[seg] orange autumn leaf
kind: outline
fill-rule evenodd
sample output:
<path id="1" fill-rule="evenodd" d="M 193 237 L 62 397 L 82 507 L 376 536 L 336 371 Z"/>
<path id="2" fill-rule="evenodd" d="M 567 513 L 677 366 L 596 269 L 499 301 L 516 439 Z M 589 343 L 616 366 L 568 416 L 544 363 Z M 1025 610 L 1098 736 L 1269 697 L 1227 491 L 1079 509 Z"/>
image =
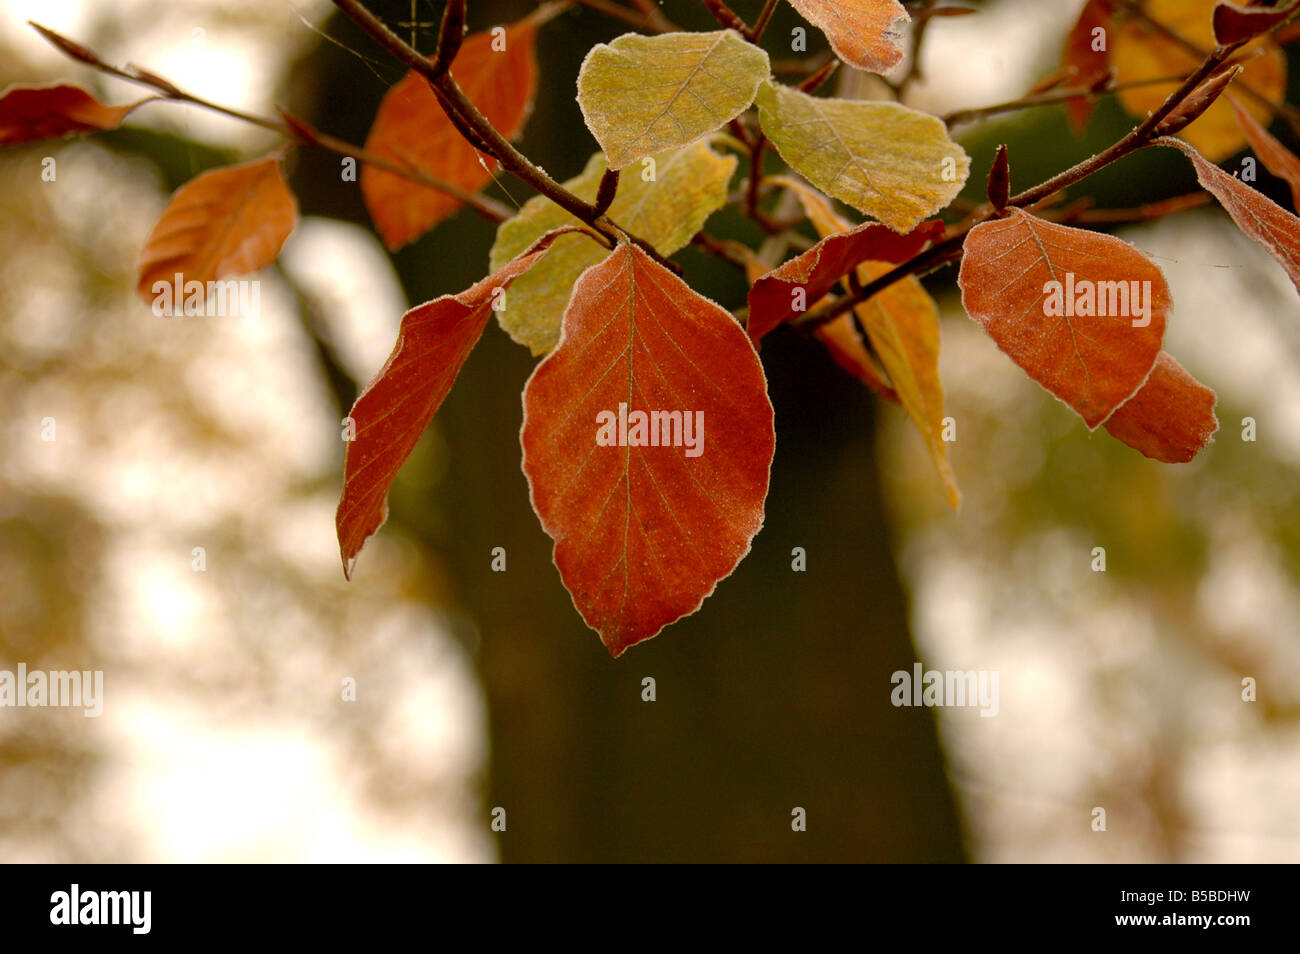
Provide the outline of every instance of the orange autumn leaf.
<path id="1" fill-rule="evenodd" d="M 790 0 L 792 6 L 806 19 L 822 30 L 837 56 L 849 65 L 875 73 L 885 73 L 901 61 L 903 54 L 902 43 L 904 36 L 902 25 L 910 20 L 910 15 L 897 0 Z"/>
<path id="2" fill-rule="evenodd" d="M 1192 377 L 1167 352 L 1161 352 L 1147 381 L 1134 396 L 1111 415 L 1104 426 L 1111 435 L 1155 460 L 1167 463 L 1184 463 L 1190 461 L 1208 444 L 1219 425 L 1214 410 L 1216 399 L 1215 392 Z"/>
<path id="3" fill-rule="evenodd" d="M 409 167 L 470 192 L 477 192 L 491 180 L 496 163 L 466 142 L 445 114 L 426 78 L 412 70 L 384 96 L 366 142 L 365 149 L 397 164 Z M 485 31 L 466 37 L 450 71 L 471 101 L 505 138 L 514 138 L 520 131 L 531 108 L 537 79 L 534 43 L 538 22 L 531 16 L 506 28 L 503 35 Z M 418 238 L 460 208 L 461 200 L 373 166 L 362 166 L 361 185 L 365 204 L 380 235 L 390 250 L 395 250 Z"/>
<path id="4" fill-rule="evenodd" d="M 580 277 L 565 312 L 558 346 L 537 368 L 524 390 L 523 463 L 535 511 L 555 543 L 554 560 L 576 607 L 614 656 L 695 611 L 744 557 L 762 524 L 775 441 L 773 411 L 756 351 L 733 317 L 627 242 Z"/>
<path id="5" fill-rule="evenodd" d="M 1161 138 L 1155 143 L 1178 149 L 1191 159 L 1201 185 L 1217 199 L 1243 233 L 1263 247 L 1286 271 L 1300 293 L 1300 219 L 1285 210 L 1252 187 L 1209 162 L 1189 144 L 1175 138 Z"/>
<path id="6" fill-rule="evenodd" d="M 1118 85 L 1142 80 L 1189 75 L 1205 59 L 1138 18 L 1129 18 L 1117 32 L 1111 50 Z M 1214 0 L 1149 0 L 1144 7 L 1152 19 L 1204 51 L 1215 48 L 1213 21 Z M 1217 101 L 1178 135 L 1216 163 L 1239 151 L 1246 141 L 1227 102 Z M 1286 90 L 1286 59 L 1280 47 L 1266 36 L 1241 48 L 1234 57 L 1246 66 L 1238 82 L 1250 87 L 1275 105 L 1282 103 Z M 1141 118 L 1158 109 L 1179 84 L 1174 82 L 1125 87 L 1118 94 L 1119 102 L 1130 115 Z M 1272 114 L 1268 106 L 1252 99 L 1247 108 L 1262 122 Z"/>
<path id="7" fill-rule="evenodd" d="M 1096 428 L 1142 386 L 1159 354 L 1171 298 L 1160 268 L 1127 243 L 1114 237 L 1048 222 L 1016 208 L 1005 218 L 980 224 L 968 233 L 958 281 L 967 313 L 982 325 L 1003 351 L 1031 377 Z"/>
<path id="8" fill-rule="evenodd" d="M 575 229 L 555 229 L 502 268 L 459 294 L 445 295 L 411 309 L 403 316 L 394 349 L 382 368 L 358 396 L 349 415 L 354 430 L 346 446 L 343 489 L 336 513 L 336 527 L 345 574 L 350 580 L 357 556 L 367 540 L 387 519 L 387 495 L 392 482 L 450 390 L 472 348 L 477 343 L 499 297 L 512 282 L 546 253 L 555 237 Z"/>
<path id="9" fill-rule="evenodd" d="M 833 288 L 840 278 L 864 261 L 903 262 L 915 255 L 930 241 L 943 235 L 944 225 L 940 220 L 929 220 L 903 236 L 878 223 L 865 223 L 847 231 L 828 236 L 803 253 L 764 275 L 753 284 L 748 295 L 749 308 L 748 331 L 751 338 L 756 343 L 773 328 L 806 310 Z"/>
<path id="10" fill-rule="evenodd" d="M 141 252 L 137 290 L 145 300 L 153 299 L 155 282 L 172 285 L 174 281 L 206 283 L 228 275 L 256 272 L 273 262 L 298 221 L 297 202 L 286 184 L 279 159 L 271 157 L 205 172 L 178 189 L 170 199 Z"/>
<path id="11" fill-rule="evenodd" d="M 1062 58 L 1062 65 L 1067 72 L 1066 85 L 1076 88 L 1089 87 L 1107 77 L 1110 71 L 1110 48 L 1109 33 L 1114 14 L 1113 0 L 1088 0 L 1066 38 Z M 1065 110 L 1072 129 L 1077 133 L 1082 133 L 1095 107 L 1095 102 L 1086 96 L 1066 101 Z"/>
<path id="12" fill-rule="evenodd" d="M 1287 182 L 1292 192 L 1293 207 L 1300 211 L 1300 159 L 1267 131 L 1235 98 L 1229 98 L 1238 121 L 1252 148 L 1260 160 L 1271 173 Z"/>
<path id="13" fill-rule="evenodd" d="M 77 134 L 116 129 L 128 113 L 149 99 L 120 106 L 107 106 L 82 89 L 71 85 L 62 84 L 51 86 L 10 85 L 0 96 L 0 147 Z"/>

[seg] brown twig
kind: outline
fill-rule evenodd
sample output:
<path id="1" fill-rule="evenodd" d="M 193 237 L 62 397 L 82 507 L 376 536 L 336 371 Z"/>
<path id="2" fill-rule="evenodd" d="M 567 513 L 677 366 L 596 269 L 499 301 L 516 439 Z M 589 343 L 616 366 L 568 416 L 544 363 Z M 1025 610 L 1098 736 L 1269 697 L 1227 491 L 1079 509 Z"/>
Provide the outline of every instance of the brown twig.
<path id="1" fill-rule="evenodd" d="M 1184 76 L 1177 75 L 1157 77 L 1120 83 L 1110 83 L 1099 90 L 1090 86 L 1069 88 L 1025 95 L 1016 99 L 981 107 L 956 110 L 940 117 L 947 127 L 998 114 L 1060 103 L 1080 98 L 1111 94 L 1127 89 L 1181 82 Z"/>
<path id="2" fill-rule="evenodd" d="M 90 49 L 32 21 L 27 22 L 65 54 L 106 74 L 159 91 L 161 99 L 193 105 L 257 126 L 290 139 L 350 158 L 451 196 L 467 205 L 490 221 L 500 222 L 514 215 L 511 209 L 485 196 L 470 192 L 427 173 L 395 163 L 364 148 L 321 132 L 299 119 L 281 110 L 283 122 L 245 112 L 213 102 L 183 90 L 164 78 L 143 68 L 122 69 L 106 62 Z"/>
<path id="3" fill-rule="evenodd" d="M 657 19 L 644 10 L 633 10 L 622 6 L 609 0 L 573 0 L 580 5 L 638 28 L 654 33 L 671 32 L 676 28 L 662 19 L 662 15 L 655 6 L 654 11 L 660 15 Z"/>
<path id="4" fill-rule="evenodd" d="M 1204 58 L 1210 55 L 1210 51 L 1189 40 L 1177 31 L 1153 17 L 1142 5 L 1134 0 L 1115 0 L 1124 11 L 1191 55 Z M 1296 134 L 1300 136 L 1300 110 L 1286 103 L 1277 104 L 1263 93 L 1244 81 L 1238 81 L 1238 86 L 1243 93 L 1261 104 L 1282 118 Z M 1280 23 L 1268 32 L 1275 32 L 1286 24 Z"/>
<path id="5" fill-rule="evenodd" d="M 826 63 L 836 59 L 832 51 L 824 51 L 809 57 L 776 59 L 771 60 L 771 69 L 774 76 L 809 76 L 824 67 Z"/>
<path id="6" fill-rule="evenodd" d="M 905 73 L 892 87 L 896 96 L 900 98 L 912 82 L 923 78 L 920 63 L 920 55 L 926 32 L 934 9 L 938 6 L 939 0 L 924 0 L 920 8 L 912 14 L 913 26 L 910 39 L 909 62 Z"/>
<path id="7" fill-rule="evenodd" d="M 1145 146 L 1157 137 L 1164 120 L 1175 110 L 1231 57 L 1242 44 L 1238 43 L 1216 48 L 1205 59 L 1155 111 L 1112 146 L 1039 184 L 1010 198 L 1006 206 L 1020 208 L 1035 205 Z M 847 294 L 808 311 L 794 323 L 803 327 L 815 327 L 834 319 L 898 281 L 911 275 L 920 276 L 961 257 L 966 234 L 975 226 L 994 217 L 996 213 L 990 212 L 962 227 L 942 241 L 862 287 L 859 292 Z"/>
<path id="8" fill-rule="evenodd" d="M 618 226 L 592 204 L 585 201 L 562 186 L 511 144 L 466 96 L 450 71 L 437 72 L 435 63 L 419 53 L 393 32 L 359 0 L 333 0 L 335 6 L 392 55 L 428 80 L 434 89 L 445 112 L 454 120 L 458 118 L 484 145 L 485 151 L 499 162 L 502 167 L 608 239 L 615 241 L 622 239 L 632 242 L 658 263 L 679 275 L 680 267 L 664 258 L 645 240 Z M 449 6 L 464 7 L 465 0 L 449 0 Z"/>
<path id="9" fill-rule="evenodd" d="M 752 254 L 747 246 L 730 239 L 719 239 L 704 231 L 700 231 L 692 239 L 692 243 L 706 252 L 715 256 L 744 271 L 747 267 L 746 254 Z"/>
<path id="10" fill-rule="evenodd" d="M 665 16 L 655 0 L 630 0 L 646 19 L 648 26 L 654 30 L 663 33 L 680 31 L 680 28 Z"/>
<path id="11" fill-rule="evenodd" d="M 743 19 L 738 15 L 722 0 L 702 0 L 703 5 L 724 29 L 733 29 L 748 39 L 750 38 L 750 29 Z"/>

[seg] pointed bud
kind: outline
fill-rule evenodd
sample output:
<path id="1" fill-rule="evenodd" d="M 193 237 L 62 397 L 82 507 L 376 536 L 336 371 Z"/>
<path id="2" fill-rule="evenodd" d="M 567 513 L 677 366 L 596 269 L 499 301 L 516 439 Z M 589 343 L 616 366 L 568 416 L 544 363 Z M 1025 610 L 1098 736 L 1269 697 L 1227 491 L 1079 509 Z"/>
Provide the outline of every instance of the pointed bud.
<path id="1" fill-rule="evenodd" d="M 1231 82 L 1245 68 L 1238 64 L 1230 64 L 1215 72 L 1199 86 L 1184 98 L 1183 102 L 1157 126 L 1154 132 L 1155 136 L 1166 136 L 1175 135 L 1202 115 L 1217 99 Z"/>
<path id="2" fill-rule="evenodd" d="M 1007 148 L 1005 144 L 999 146 L 998 150 L 988 177 L 987 190 L 988 198 L 998 213 L 1004 212 L 1010 197 L 1010 185 L 1009 164 L 1007 156 Z"/>
<path id="3" fill-rule="evenodd" d="M 36 30 L 48 41 L 69 57 L 92 65 L 99 65 L 102 61 L 93 51 L 29 19 L 28 24 Z"/>

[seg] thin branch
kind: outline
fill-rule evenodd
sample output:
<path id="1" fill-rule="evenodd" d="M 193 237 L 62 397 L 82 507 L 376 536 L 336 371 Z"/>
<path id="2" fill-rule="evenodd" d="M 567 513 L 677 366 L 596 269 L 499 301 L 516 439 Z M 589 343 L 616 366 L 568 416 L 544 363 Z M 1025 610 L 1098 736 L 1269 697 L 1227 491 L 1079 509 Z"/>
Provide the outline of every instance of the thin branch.
<path id="1" fill-rule="evenodd" d="M 657 32 L 664 33 L 681 31 L 679 27 L 667 18 L 654 0 L 630 0 L 643 15 L 646 19 L 648 27 Z"/>
<path id="2" fill-rule="evenodd" d="M 1021 208 L 1034 205 L 1079 182 L 1105 167 L 1147 145 L 1158 136 L 1163 122 L 1244 44 L 1238 43 L 1216 48 L 1205 59 L 1155 111 L 1112 146 L 1041 183 L 1010 198 L 1007 206 Z M 975 226 L 996 216 L 991 211 L 961 228 L 942 241 L 862 287 L 860 291 L 848 294 L 810 310 L 794 323 L 802 327 L 815 327 L 834 319 L 898 281 L 911 275 L 921 276 L 961 257 L 966 234 Z"/>
<path id="3" fill-rule="evenodd" d="M 1110 84 L 1100 89 L 1089 86 L 1069 88 L 1025 95 L 1016 99 L 981 107 L 956 110 L 940 117 L 946 126 L 950 126 L 1008 112 L 1065 102 L 1080 98 L 1112 94 L 1127 89 L 1181 82 L 1185 77 L 1181 74 Z"/>
<path id="4" fill-rule="evenodd" d="M 658 263 L 679 275 L 680 267 L 664 258 L 648 242 L 620 227 L 591 204 L 571 193 L 513 146 L 465 95 L 450 71 L 436 72 L 434 63 L 413 49 L 400 37 L 393 32 L 359 0 L 333 0 L 334 5 L 391 54 L 430 82 L 449 117 L 458 118 L 486 147 L 485 151 L 499 162 L 501 166 L 608 239 L 613 240 L 626 239 L 639 247 Z M 451 0 L 463 4 L 464 0 Z"/>
<path id="5" fill-rule="evenodd" d="M 748 268 L 746 256 L 753 254 L 749 248 L 741 243 L 728 239 L 719 239 L 704 231 L 700 231 L 692 239 L 692 243 L 706 252 L 715 256 L 744 271 Z"/>
<path id="6" fill-rule="evenodd" d="M 836 59 L 833 53 L 828 50 L 809 57 L 776 59 L 771 60 L 771 69 L 774 76 L 809 76 L 824 67 L 826 63 Z"/>
<path id="7" fill-rule="evenodd" d="M 448 0 L 440 26 L 436 51 L 431 70 L 433 74 L 440 76 L 447 72 L 460 49 L 464 37 L 466 25 L 466 7 L 465 0 Z"/>
<path id="8" fill-rule="evenodd" d="M 765 0 L 764 5 L 747 36 L 750 41 L 756 44 L 760 41 L 778 5 L 779 0 Z"/>
<path id="9" fill-rule="evenodd" d="M 158 91 L 161 99 L 200 107 L 254 125 L 296 141 L 351 158 L 448 195 L 469 206 L 490 221 L 501 222 L 515 214 L 511 209 L 485 196 L 471 192 L 424 172 L 396 163 L 356 145 L 321 132 L 299 119 L 281 111 L 283 122 L 245 112 L 213 102 L 183 90 L 161 76 L 139 67 L 124 70 L 106 62 L 88 48 L 32 21 L 27 22 L 65 54 L 106 74 Z"/>
<path id="10" fill-rule="evenodd" d="M 750 29 L 743 19 L 738 15 L 726 4 L 725 0 L 702 0 L 703 4 L 723 28 L 737 31 L 743 36 L 752 41 L 750 34 Z"/>
<path id="11" fill-rule="evenodd" d="M 1208 204 L 1212 197 L 1204 190 L 1149 203 L 1133 208 L 1098 209 L 1092 208 L 1092 199 L 1082 199 L 1057 209 L 1041 213 L 1040 217 L 1060 223 L 1095 224 L 1118 224 L 1151 221 Z"/>
<path id="12" fill-rule="evenodd" d="M 416 169 L 404 166 L 318 130 L 301 120 L 280 109 L 281 115 L 285 121 L 285 132 L 296 140 L 343 156 L 354 157 L 363 163 L 440 191 L 470 206 L 490 221 L 499 223 L 514 216 L 514 210 L 494 200 L 480 194 L 471 192 Z"/>
<path id="13" fill-rule="evenodd" d="M 913 82 L 923 78 L 920 63 L 920 55 L 926 32 L 934 9 L 938 6 L 939 0 L 925 0 L 912 17 L 914 24 L 911 34 L 909 62 L 906 72 L 893 86 L 895 94 L 901 98 L 907 87 Z"/>
<path id="14" fill-rule="evenodd" d="M 1155 18 L 1136 0 L 1117 0 L 1121 8 L 1154 31 L 1192 55 L 1203 58 L 1209 56 L 1211 52 L 1191 41 L 1175 30 Z M 1282 118 L 1296 134 L 1300 136 L 1300 110 L 1286 103 L 1279 104 L 1272 101 L 1268 96 L 1244 81 L 1238 81 L 1238 85 L 1242 92 Z M 1286 24 L 1278 24 L 1269 33 L 1275 32 Z"/>
<path id="15" fill-rule="evenodd" d="M 609 0 L 574 0 L 580 5 L 638 28 L 647 30 L 655 33 L 670 32 L 671 27 L 665 29 L 663 25 L 657 24 L 646 12 L 629 9 Z"/>

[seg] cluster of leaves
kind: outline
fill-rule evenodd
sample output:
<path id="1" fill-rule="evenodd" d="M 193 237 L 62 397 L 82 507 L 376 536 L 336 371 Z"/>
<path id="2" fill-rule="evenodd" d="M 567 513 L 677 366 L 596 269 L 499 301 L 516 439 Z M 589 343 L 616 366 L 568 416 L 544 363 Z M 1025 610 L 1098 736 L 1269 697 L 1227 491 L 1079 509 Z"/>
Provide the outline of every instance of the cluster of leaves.
<path id="1" fill-rule="evenodd" d="M 1065 44 L 1061 69 L 1022 102 L 1060 101 L 1081 128 L 1097 96 L 1113 92 L 1142 122 L 1111 148 L 1015 196 L 1005 149 L 996 157 L 985 203 L 948 224 L 939 217 L 965 185 L 971 162 L 941 120 L 896 102 L 844 100 L 815 94 L 835 63 L 884 74 L 901 63 L 909 11 L 896 0 L 790 0 L 796 10 L 824 32 L 835 55 L 829 67 L 813 61 L 796 87 L 777 82 L 761 37 L 776 1 L 769 0 L 752 28 L 719 0 L 705 0 L 723 28 L 712 32 L 677 31 L 652 4 L 601 4 L 644 26 L 590 50 L 576 78 L 577 101 L 598 148 L 577 177 L 557 184 L 509 145 L 526 121 L 538 79 L 533 47 L 540 29 L 568 4 L 550 2 L 517 23 L 465 37 L 463 0 L 448 3 L 435 57 L 421 57 L 354 0 L 334 0 L 339 8 L 412 68 L 384 97 L 364 148 L 342 143 L 285 113 L 275 121 L 216 107 L 135 66 L 120 70 L 71 40 L 37 28 L 73 59 L 155 90 L 155 99 L 196 103 L 278 130 L 292 140 L 360 158 L 362 192 L 377 231 L 391 250 L 408 244 L 466 205 L 500 221 L 487 277 L 464 291 L 421 304 L 404 314 L 393 352 L 352 408 L 337 529 L 345 573 L 386 518 L 388 490 L 494 313 L 509 336 L 544 357 L 523 389 L 522 465 L 541 524 L 555 541 L 555 563 L 580 613 L 615 656 L 697 608 L 744 557 L 761 526 L 776 435 L 757 345 L 783 323 L 816 337 L 839 366 L 906 411 L 924 438 L 954 509 L 961 498 L 946 453 L 937 307 L 918 278 L 959 258 L 963 306 L 1017 366 L 1084 419 L 1157 461 L 1188 462 L 1216 431 L 1215 396 L 1161 348 L 1173 297 L 1157 265 L 1118 238 L 1068 224 L 1056 202 L 1062 190 L 1141 147 L 1170 146 L 1189 156 L 1201 184 L 1300 286 L 1300 220 L 1215 164 L 1246 144 L 1300 196 L 1300 161 L 1263 127 L 1284 106 L 1285 64 L 1275 36 L 1296 14 L 1300 1 L 1244 7 L 1212 0 L 1089 0 Z M 276 155 L 202 174 L 173 195 L 140 255 L 139 292 L 148 301 L 157 281 L 207 282 L 272 263 L 296 223 L 297 208 Z M 113 128 L 143 102 L 107 107 L 76 86 L 12 87 L 0 96 L 0 145 Z M 693 456 L 671 446 L 604 446 L 594 421 L 617 408 L 702 414 L 708 450 Z M 750 284 L 747 306 L 734 315 L 688 287 L 668 257 L 693 241 L 744 270 Z M 702 231 L 708 217 L 733 201 L 788 248 L 806 221 L 817 237 L 785 262 Z M 1149 290 L 1142 320 L 1072 300 L 1052 309 L 1047 299 L 1075 287 Z M 478 194 L 502 167 L 541 192 L 512 215 Z M 769 195 L 789 195 L 804 214 L 796 223 L 773 220 Z M 914 25 L 970 9 L 925 0 Z M 777 153 L 789 171 L 765 174 L 767 149 Z M 747 161 L 748 177 L 736 193 L 737 155 Z"/>

